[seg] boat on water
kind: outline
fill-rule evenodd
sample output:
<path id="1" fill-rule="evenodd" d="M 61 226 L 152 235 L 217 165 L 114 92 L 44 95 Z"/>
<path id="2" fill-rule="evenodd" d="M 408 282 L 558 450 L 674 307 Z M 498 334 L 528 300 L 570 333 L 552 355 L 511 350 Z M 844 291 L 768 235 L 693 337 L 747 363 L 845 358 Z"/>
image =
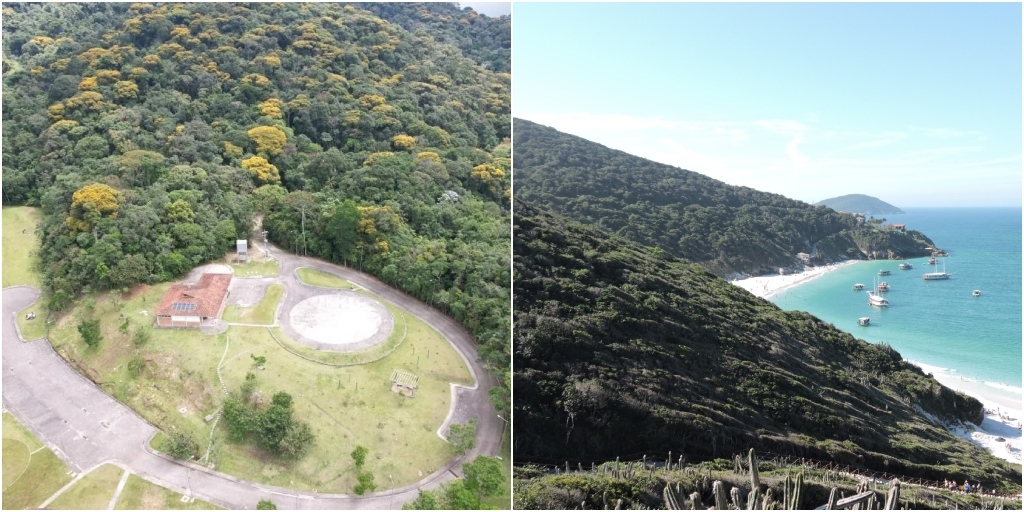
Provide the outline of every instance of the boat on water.
<path id="1" fill-rule="evenodd" d="M 932 272 L 923 274 L 923 280 L 945 280 L 950 279 L 952 273 L 947 273 L 945 270 L 945 261 L 943 258 L 943 272 Z"/>
<path id="2" fill-rule="evenodd" d="M 877 285 L 876 290 L 878 292 L 885 292 L 889 291 L 890 288 L 887 282 L 883 281 Z"/>
<path id="3" fill-rule="evenodd" d="M 862 317 L 858 319 L 858 325 L 865 326 L 869 325 L 870 319 L 870 317 Z"/>
<path id="4" fill-rule="evenodd" d="M 908 270 L 913 269 L 913 265 L 909 263 L 902 263 L 898 266 L 900 270 Z"/>
<path id="5" fill-rule="evenodd" d="M 980 290 L 974 290 L 972 293 L 973 296 L 976 297 L 980 297 L 981 293 Z"/>
<path id="6" fill-rule="evenodd" d="M 884 307 L 888 307 L 890 305 L 888 300 L 879 295 L 875 292 L 869 290 L 867 293 L 869 294 L 868 304 L 872 306 Z"/>
<path id="7" fill-rule="evenodd" d="M 935 257 L 930 257 L 930 258 L 928 262 L 929 265 L 936 265 L 937 263 L 937 261 Z"/>
<path id="8" fill-rule="evenodd" d="M 858 291 L 862 290 L 864 288 L 864 284 L 858 283 L 854 285 L 853 286 L 853 290 Z"/>
<path id="9" fill-rule="evenodd" d="M 882 276 L 891 275 L 891 271 L 889 270 L 879 270 L 878 273 L 879 276 Z"/>

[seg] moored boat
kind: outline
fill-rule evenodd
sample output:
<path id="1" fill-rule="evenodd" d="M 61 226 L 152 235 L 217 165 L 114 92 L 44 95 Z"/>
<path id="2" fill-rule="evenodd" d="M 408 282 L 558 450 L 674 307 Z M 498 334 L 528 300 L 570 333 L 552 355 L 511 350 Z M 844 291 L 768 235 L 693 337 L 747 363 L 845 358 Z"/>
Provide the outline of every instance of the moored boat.
<path id="1" fill-rule="evenodd" d="M 898 266 L 900 270 L 908 270 L 913 269 L 913 265 L 909 263 L 902 263 Z"/>
<path id="2" fill-rule="evenodd" d="M 885 292 L 889 291 L 890 288 L 886 281 L 882 281 L 884 282 L 879 283 L 876 289 L 877 292 Z"/>
<path id="3" fill-rule="evenodd" d="M 952 274 L 945 271 L 945 261 L 943 258 L 943 272 L 932 272 L 923 274 L 923 280 L 943 280 L 950 279 Z"/>
<path id="4" fill-rule="evenodd" d="M 862 317 L 858 319 L 858 325 L 865 326 L 869 325 L 870 319 L 870 317 Z"/>
<path id="5" fill-rule="evenodd" d="M 853 290 L 858 291 L 862 290 L 864 288 L 864 284 L 858 283 L 854 285 L 853 286 Z"/>
<path id="6" fill-rule="evenodd" d="M 888 300 L 882 297 L 876 293 L 870 290 L 866 293 L 869 295 L 868 304 L 872 306 L 887 307 L 890 305 Z"/>
<path id="7" fill-rule="evenodd" d="M 891 275 L 891 271 L 889 270 L 879 270 L 878 273 L 879 276 L 882 276 Z"/>
<path id="8" fill-rule="evenodd" d="M 972 294 L 975 297 L 980 297 L 981 293 L 980 290 L 974 290 Z"/>

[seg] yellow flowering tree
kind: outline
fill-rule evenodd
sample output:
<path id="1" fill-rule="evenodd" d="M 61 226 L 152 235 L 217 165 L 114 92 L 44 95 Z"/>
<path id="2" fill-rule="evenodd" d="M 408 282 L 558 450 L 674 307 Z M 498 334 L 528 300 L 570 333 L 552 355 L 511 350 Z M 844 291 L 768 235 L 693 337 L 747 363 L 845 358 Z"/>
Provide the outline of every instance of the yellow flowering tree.
<path id="1" fill-rule="evenodd" d="M 280 99 L 276 98 L 270 98 L 259 105 L 262 115 L 276 119 L 283 119 L 282 104 Z"/>
<path id="2" fill-rule="evenodd" d="M 101 217 L 105 216 L 113 218 L 117 218 L 117 213 L 122 197 L 121 193 L 108 185 L 97 183 L 84 186 L 73 193 L 71 210 L 66 222 L 72 233 L 89 231 Z"/>
<path id="3" fill-rule="evenodd" d="M 281 184 L 280 174 L 277 167 L 270 163 L 264 158 L 259 156 L 255 156 L 242 161 L 242 167 L 254 174 L 259 184 Z"/>
<path id="4" fill-rule="evenodd" d="M 393 146 L 397 149 L 401 149 L 401 150 L 414 148 L 415 144 L 415 138 L 411 136 L 404 134 L 398 134 L 400 135 L 395 135 L 392 139 Z"/>
<path id="5" fill-rule="evenodd" d="M 281 152 L 287 140 L 286 134 L 281 130 L 275 126 L 261 126 L 248 130 L 248 135 L 255 142 L 257 152 L 263 154 L 270 156 L 276 156 Z"/>

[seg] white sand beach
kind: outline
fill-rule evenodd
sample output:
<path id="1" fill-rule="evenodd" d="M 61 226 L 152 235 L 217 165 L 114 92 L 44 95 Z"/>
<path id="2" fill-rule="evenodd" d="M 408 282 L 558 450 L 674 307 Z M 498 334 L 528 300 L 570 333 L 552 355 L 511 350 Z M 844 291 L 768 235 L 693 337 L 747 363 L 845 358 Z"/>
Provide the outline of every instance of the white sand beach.
<path id="1" fill-rule="evenodd" d="M 1016 464 L 1022 464 L 1022 433 L 1019 427 L 1024 418 L 1020 389 L 970 379 L 957 375 L 955 371 L 910 361 L 932 375 L 938 381 L 947 387 L 974 397 L 981 401 L 986 410 L 985 418 L 980 425 L 949 429 L 952 433 L 990 451 L 995 456 Z"/>
<path id="2" fill-rule="evenodd" d="M 958 375 L 955 371 L 910 361 L 933 375 L 937 381 L 950 388 L 974 397 L 981 401 L 986 410 L 985 420 L 979 425 L 968 424 L 964 427 L 950 428 L 950 432 L 988 450 L 995 456 L 1016 464 L 1022 464 L 1022 433 L 1019 427 L 1024 418 L 1021 389 L 969 379 Z M 749 277 L 729 282 L 761 298 L 767 298 L 814 279 L 856 261 L 856 260 L 818 267 L 806 267 L 805 271 L 796 274 Z"/>
<path id="3" fill-rule="evenodd" d="M 799 273 L 783 275 L 770 275 L 751 277 L 730 281 L 731 284 L 738 286 L 759 297 L 766 298 L 813 279 L 846 265 L 854 263 L 859 260 L 848 260 L 843 262 L 814 267 L 805 267 L 804 271 Z"/>

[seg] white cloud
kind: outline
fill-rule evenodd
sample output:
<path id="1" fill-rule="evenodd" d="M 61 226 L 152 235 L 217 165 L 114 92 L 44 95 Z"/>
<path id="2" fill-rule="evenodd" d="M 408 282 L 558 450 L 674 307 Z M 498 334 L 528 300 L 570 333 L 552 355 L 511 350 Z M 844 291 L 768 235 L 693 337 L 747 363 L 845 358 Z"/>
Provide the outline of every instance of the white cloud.
<path id="1" fill-rule="evenodd" d="M 799 145 L 802 141 L 803 135 L 798 132 L 786 146 L 786 153 L 789 157 L 791 162 L 798 168 L 805 168 L 809 163 L 807 156 L 800 152 Z"/>

